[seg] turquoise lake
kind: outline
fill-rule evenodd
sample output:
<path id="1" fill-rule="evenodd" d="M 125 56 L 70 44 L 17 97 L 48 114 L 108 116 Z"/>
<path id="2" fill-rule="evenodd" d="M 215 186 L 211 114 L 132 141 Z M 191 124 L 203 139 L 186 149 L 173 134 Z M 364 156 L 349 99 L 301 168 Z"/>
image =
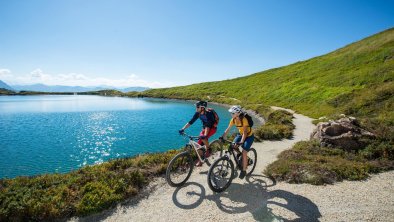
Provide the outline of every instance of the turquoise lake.
<path id="1" fill-rule="evenodd" d="M 47 173 L 62 173 L 77 169 L 86 165 L 97 164 L 111 159 L 132 156 L 143 153 L 161 152 L 171 149 L 180 148 L 188 141 L 178 134 L 178 130 L 190 120 L 195 111 L 193 102 L 144 98 L 85 96 L 43 95 L 45 96 L 0 96 L 0 178 L 13 178 L 17 176 L 29 176 Z M 217 132 L 210 141 L 219 137 L 228 125 L 230 116 L 225 107 L 213 105 L 208 106 L 216 110 L 220 117 L 220 121 Z M 197 136 L 201 129 L 201 121 L 197 120 L 186 132 Z"/>

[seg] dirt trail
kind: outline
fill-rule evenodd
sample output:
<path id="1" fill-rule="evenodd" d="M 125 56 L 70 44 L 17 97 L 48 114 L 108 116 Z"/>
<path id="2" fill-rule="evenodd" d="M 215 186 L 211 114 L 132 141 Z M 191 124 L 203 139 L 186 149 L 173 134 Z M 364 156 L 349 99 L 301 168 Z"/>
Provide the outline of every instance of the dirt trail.
<path id="1" fill-rule="evenodd" d="M 234 179 L 232 184 L 225 192 L 218 194 L 213 193 L 207 185 L 207 166 L 195 168 L 188 182 L 183 187 L 177 188 L 170 187 L 162 177 L 150 184 L 148 196 L 134 203 L 130 203 L 102 213 L 85 218 L 74 218 L 70 221 L 209 221 L 285 221 L 289 220 L 306 221 L 315 221 L 319 220 L 326 221 L 367 221 L 371 220 L 393 221 L 391 216 L 394 215 L 394 173 L 390 172 L 373 176 L 369 181 L 355 182 L 344 182 L 336 185 L 322 186 L 314 186 L 305 184 L 297 185 L 282 183 L 275 183 L 261 173 L 267 165 L 275 160 L 277 155 L 284 150 L 291 148 L 298 141 L 307 140 L 314 127 L 311 118 L 295 113 L 293 122 L 296 127 L 293 140 L 265 141 L 261 143 L 254 143 L 253 147 L 258 151 L 258 162 L 253 175 L 244 180 Z"/>

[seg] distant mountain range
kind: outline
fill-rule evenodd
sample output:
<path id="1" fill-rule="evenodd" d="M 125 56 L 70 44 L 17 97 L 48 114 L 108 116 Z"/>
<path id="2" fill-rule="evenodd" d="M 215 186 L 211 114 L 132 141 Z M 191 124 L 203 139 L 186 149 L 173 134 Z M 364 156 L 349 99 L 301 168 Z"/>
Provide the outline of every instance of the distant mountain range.
<path id="1" fill-rule="evenodd" d="M 8 90 L 15 91 L 15 89 L 14 89 L 8 85 L 4 82 L 0 80 L 0 89 L 7 89 Z"/>
<path id="2" fill-rule="evenodd" d="M 123 92 L 128 92 L 135 91 L 140 92 L 149 89 L 148 87 L 136 87 L 120 88 L 109 86 L 88 87 L 76 86 L 71 86 L 55 85 L 51 86 L 42 84 L 24 85 L 16 85 L 8 86 L 7 84 L 0 80 L 0 88 L 3 88 L 15 91 L 28 91 L 49 92 L 80 92 L 95 91 L 112 89 L 117 90 Z M 9 88 L 4 88 L 7 87 Z"/>

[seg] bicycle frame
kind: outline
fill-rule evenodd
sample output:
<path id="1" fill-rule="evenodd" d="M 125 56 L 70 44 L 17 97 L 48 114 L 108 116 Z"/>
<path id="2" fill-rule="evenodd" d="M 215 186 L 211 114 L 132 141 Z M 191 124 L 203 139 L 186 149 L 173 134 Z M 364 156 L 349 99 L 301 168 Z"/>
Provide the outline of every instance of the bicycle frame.
<path id="1" fill-rule="evenodd" d="M 224 140 L 222 141 L 230 144 L 229 150 L 228 148 L 227 152 L 226 150 L 224 156 L 228 156 L 226 157 L 231 161 L 232 161 L 231 156 L 232 156 L 236 165 L 239 168 L 237 169 L 242 169 L 242 166 L 240 165 L 236 156 L 235 153 L 237 153 L 236 149 L 232 147 L 236 144 L 233 142 L 228 140 Z M 240 150 L 238 150 L 241 155 L 242 155 L 242 151 Z"/>
<path id="2" fill-rule="evenodd" d="M 201 145 L 196 142 L 195 140 L 199 138 L 198 136 L 191 136 L 185 133 L 182 134 L 182 135 L 189 138 L 189 141 L 187 145 L 186 143 L 186 147 L 189 147 L 191 153 L 191 149 L 193 148 L 197 155 L 198 159 L 202 162 L 204 162 L 204 161 L 199 154 L 198 150 L 204 149 L 205 148 L 206 150 L 206 146 L 205 145 Z"/>

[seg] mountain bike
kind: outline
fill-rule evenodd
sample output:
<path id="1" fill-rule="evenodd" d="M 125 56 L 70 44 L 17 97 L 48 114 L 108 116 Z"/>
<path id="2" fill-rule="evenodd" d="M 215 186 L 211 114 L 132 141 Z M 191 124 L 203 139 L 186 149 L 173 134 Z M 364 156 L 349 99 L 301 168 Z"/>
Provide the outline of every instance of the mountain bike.
<path id="1" fill-rule="evenodd" d="M 242 169 L 242 152 L 238 148 L 234 148 L 235 143 L 231 141 L 227 140 L 220 141 L 229 145 L 228 149 L 223 156 L 216 160 L 211 166 L 208 172 L 208 176 L 207 178 L 210 189 L 215 192 L 219 193 L 224 191 L 230 186 L 233 179 L 235 175 L 234 168 L 234 162 L 235 162 L 237 169 L 241 171 Z M 248 165 L 247 165 L 246 176 L 250 176 L 254 170 L 256 166 L 257 160 L 257 153 L 254 148 L 250 148 L 247 154 Z"/>
<path id="2" fill-rule="evenodd" d="M 193 170 L 194 164 L 194 160 L 199 159 L 202 163 L 206 163 L 210 167 L 210 163 L 208 159 L 213 159 L 221 157 L 223 155 L 223 151 L 221 141 L 217 140 L 212 141 L 209 145 L 211 155 L 209 157 L 205 157 L 206 145 L 201 145 L 196 142 L 199 138 L 198 136 L 192 136 L 182 133 L 181 135 L 189 140 L 185 146 L 184 151 L 178 154 L 170 161 L 166 170 L 166 180 L 170 186 L 177 187 L 182 186 L 189 178 Z M 202 150 L 202 156 L 199 155 L 198 150 Z"/>

